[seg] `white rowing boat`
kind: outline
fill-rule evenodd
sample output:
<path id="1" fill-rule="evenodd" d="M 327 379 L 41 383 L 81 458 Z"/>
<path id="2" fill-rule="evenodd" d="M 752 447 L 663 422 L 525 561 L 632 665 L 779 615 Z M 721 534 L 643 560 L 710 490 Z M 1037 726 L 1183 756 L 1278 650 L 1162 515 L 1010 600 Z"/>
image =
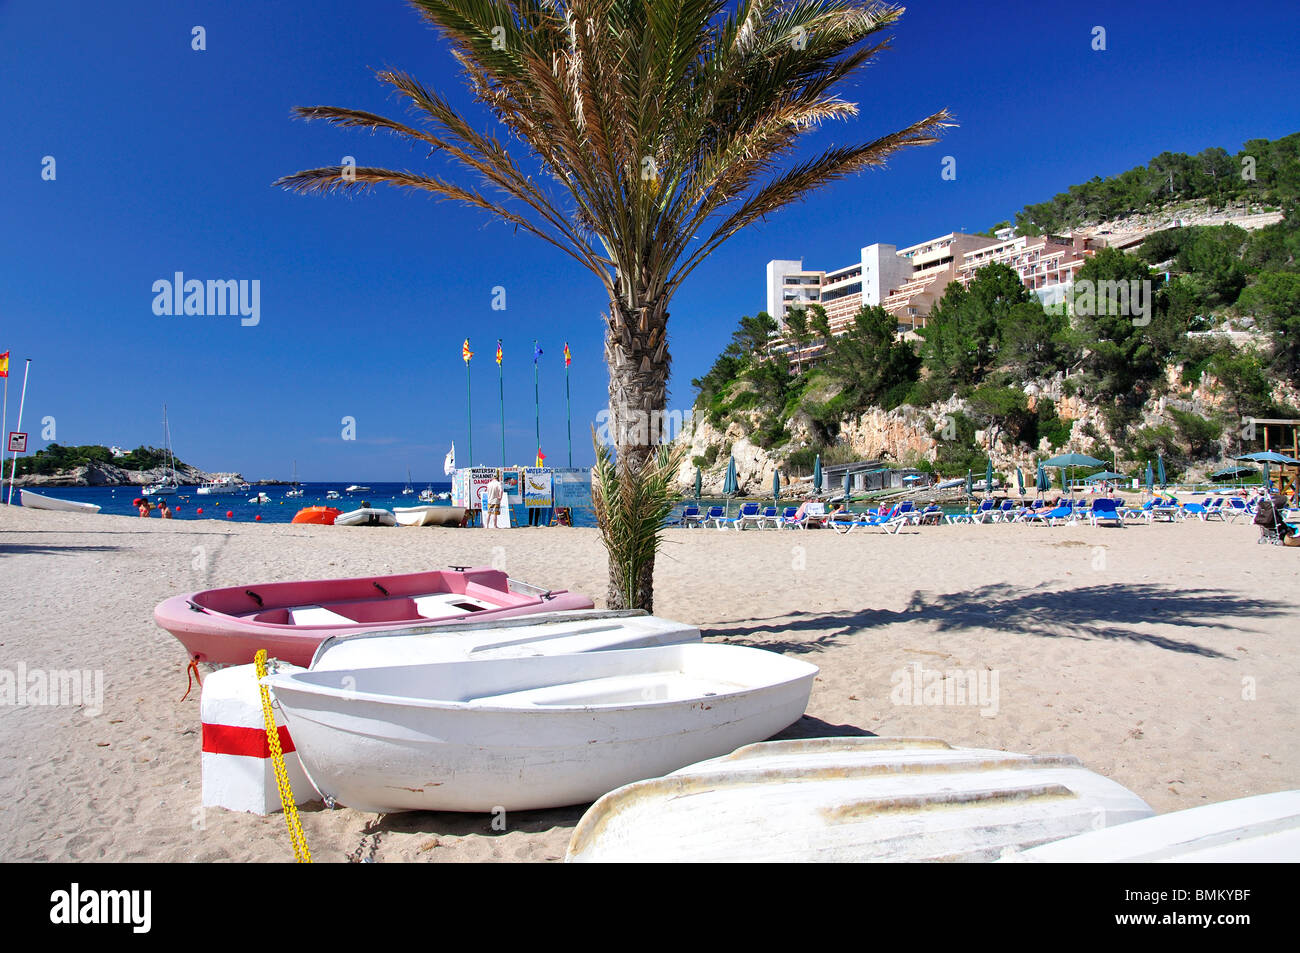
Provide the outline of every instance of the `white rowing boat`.
<path id="1" fill-rule="evenodd" d="M 587 802 L 625 783 L 657 775 L 773 735 L 802 716 L 817 667 L 764 650 L 722 644 L 685 644 L 623 651 L 305 672 L 268 678 L 308 775 L 321 794 L 362 811 L 440 810 L 473 812 L 548 808 Z"/>
<path id="2" fill-rule="evenodd" d="M 583 653 L 701 642 L 699 628 L 648 615 L 642 610 L 587 610 L 549 613 L 477 623 L 462 623 L 452 628 L 444 626 L 414 626 L 401 629 L 328 637 L 319 646 L 309 668 L 316 671 L 424 664 L 449 661 Z"/>
<path id="3" fill-rule="evenodd" d="M 28 508 L 74 512 L 86 514 L 95 514 L 100 512 L 101 506 L 93 504 L 59 499 L 46 496 L 21 488 L 19 492 L 21 505 Z"/>
<path id="4" fill-rule="evenodd" d="M 1047 844 L 1004 858 L 1007 862 L 1070 863 L 1219 862 L 1300 862 L 1300 791 L 1292 790 L 1196 807 L 1083 834 Z"/>
<path id="5" fill-rule="evenodd" d="M 1073 757 L 1025 755 L 992 750 L 955 748 L 935 739 L 857 737 L 784 741 L 750 745 L 727 756 L 686 767 L 667 776 L 631 784 L 605 795 L 588 810 L 572 834 L 566 860 L 599 862 L 978 861 L 996 860 L 1006 850 L 1028 847 L 1086 831 L 1151 816 L 1153 810 L 1133 792 L 1086 769 Z"/>
<path id="6" fill-rule="evenodd" d="M 460 526 L 465 520 L 466 508 L 433 505 L 409 507 L 394 507 L 392 511 L 397 523 L 404 526 Z"/>

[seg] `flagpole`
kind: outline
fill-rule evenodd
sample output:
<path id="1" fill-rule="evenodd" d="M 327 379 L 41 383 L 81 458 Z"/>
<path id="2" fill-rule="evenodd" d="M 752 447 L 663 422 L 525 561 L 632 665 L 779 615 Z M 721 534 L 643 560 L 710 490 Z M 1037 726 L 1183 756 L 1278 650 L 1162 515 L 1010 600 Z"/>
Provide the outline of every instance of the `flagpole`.
<path id="1" fill-rule="evenodd" d="M 566 426 L 568 438 L 568 465 L 570 469 L 573 465 L 572 456 L 571 419 L 571 409 L 568 361 L 566 357 L 565 367 L 566 389 Z"/>
<path id="2" fill-rule="evenodd" d="M 16 427 L 18 431 L 21 431 L 21 423 L 25 399 L 25 394 L 31 362 L 30 357 L 26 362 L 25 366 L 23 387 L 21 392 L 20 405 Z M 6 503 L 11 506 L 16 468 L 17 450 L 15 449 L 13 453 L 13 458 L 11 466 L 11 471 L 10 484 Z"/>
<path id="3" fill-rule="evenodd" d="M 8 377 L 7 364 L 4 382 L 4 389 L 2 422 L 0 422 L 0 439 L 7 440 L 7 397 Z M 2 454 L 0 454 L 0 485 L 2 485 L 3 470 L 2 463 Z"/>
<path id="4" fill-rule="evenodd" d="M 534 357 L 535 371 L 535 411 L 537 455 L 540 455 L 540 411 L 539 388 L 539 374 L 538 343 L 535 339 L 535 353 Z M 535 463 L 540 464 L 535 457 Z"/>
<path id="5" fill-rule="evenodd" d="M 499 393 L 501 424 L 501 465 L 504 470 L 506 463 L 504 402 L 503 383 L 502 343 L 498 338 L 497 360 L 499 372 Z"/>
<path id="6" fill-rule="evenodd" d="M 472 452 L 472 413 L 471 400 L 470 377 L 470 363 L 467 359 L 465 363 L 467 375 L 467 441 L 469 466 L 474 467 L 474 460 Z"/>

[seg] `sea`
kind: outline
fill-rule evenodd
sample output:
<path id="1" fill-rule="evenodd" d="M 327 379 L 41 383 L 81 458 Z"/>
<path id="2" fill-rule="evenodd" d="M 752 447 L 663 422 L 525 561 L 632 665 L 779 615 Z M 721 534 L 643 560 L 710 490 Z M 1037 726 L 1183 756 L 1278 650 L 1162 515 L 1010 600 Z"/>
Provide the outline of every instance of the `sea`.
<path id="1" fill-rule="evenodd" d="M 420 491 L 429 487 L 435 494 L 451 492 L 450 481 L 413 486 L 414 492 L 404 496 L 405 482 L 369 484 L 364 492 L 347 492 L 348 483 L 302 483 L 302 497 L 286 497 L 289 485 L 252 486 L 246 491 L 199 495 L 196 487 L 181 487 L 176 494 L 165 497 L 176 519 L 217 519 L 237 522 L 290 523 L 300 509 L 313 506 L 332 506 L 346 512 L 367 506 L 382 509 L 423 505 L 450 505 L 450 500 L 436 500 L 431 504 L 420 503 L 418 496 Z M 133 502 L 142 496 L 142 488 L 135 486 L 112 487 L 31 487 L 34 492 L 58 499 L 98 504 L 102 514 L 138 516 L 138 506 Z M 578 509 L 573 512 L 574 526 L 596 526 L 592 510 Z M 511 508 L 512 525 L 526 525 L 528 521 L 527 509 L 516 505 Z M 251 502 L 260 491 L 271 498 L 267 503 Z M 326 499 L 329 491 L 339 492 L 340 499 Z M 13 501 L 18 505 L 19 495 L 15 488 Z"/>

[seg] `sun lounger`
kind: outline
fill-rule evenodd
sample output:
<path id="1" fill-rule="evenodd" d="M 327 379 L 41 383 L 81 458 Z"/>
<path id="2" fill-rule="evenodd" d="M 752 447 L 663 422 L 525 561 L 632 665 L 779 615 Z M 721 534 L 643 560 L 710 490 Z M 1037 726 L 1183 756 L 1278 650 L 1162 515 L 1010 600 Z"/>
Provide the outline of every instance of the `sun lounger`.
<path id="1" fill-rule="evenodd" d="M 684 508 L 679 521 L 682 526 L 689 528 L 698 527 L 702 525 L 705 518 L 700 512 L 700 507 L 693 505 L 689 505 Z"/>
<path id="2" fill-rule="evenodd" d="M 755 503 L 745 503 L 742 507 L 737 517 L 733 518 L 729 521 L 733 529 L 741 531 L 751 525 L 762 528 L 764 521 L 764 517 L 759 511 L 759 505 Z"/>
<path id="3" fill-rule="evenodd" d="M 706 526 L 712 523 L 719 529 L 725 528 L 726 516 L 724 506 L 711 506 L 701 523 Z"/>
<path id="4" fill-rule="evenodd" d="M 1103 498 L 1099 498 L 1094 500 L 1088 514 L 1091 525 L 1096 526 L 1101 525 L 1124 526 L 1123 518 L 1118 511 L 1118 500 Z"/>
<path id="5" fill-rule="evenodd" d="M 971 522 L 978 523 L 990 523 L 995 521 L 996 515 L 995 507 L 997 502 L 992 499 L 985 499 L 971 516 Z"/>

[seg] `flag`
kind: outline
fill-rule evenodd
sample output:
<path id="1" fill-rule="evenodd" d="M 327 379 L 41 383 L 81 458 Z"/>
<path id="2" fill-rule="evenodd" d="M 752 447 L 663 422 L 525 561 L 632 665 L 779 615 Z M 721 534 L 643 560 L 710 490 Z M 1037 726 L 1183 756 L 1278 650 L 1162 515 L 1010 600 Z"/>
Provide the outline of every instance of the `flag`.
<path id="1" fill-rule="evenodd" d="M 454 442 L 453 442 L 449 451 L 445 458 L 444 465 L 444 475 L 451 475 L 455 473 L 456 468 Z"/>
<path id="2" fill-rule="evenodd" d="M 536 460 L 536 467 L 541 468 L 545 466 L 546 455 L 540 451 L 540 448 L 537 453 Z"/>
<path id="3" fill-rule="evenodd" d="M 535 364 L 543 352 L 535 340 L 535 351 L 534 358 Z"/>
<path id="4" fill-rule="evenodd" d="M 563 351 L 565 368 L 569 368 L 571 361 L 571 354 L 568 343 L 565 342 Z"/>
<path id="5" fill-rule="evenodd" d="M 7 351 L 0 355 L 0 378 L 7 378 L 10 353 Z"/>
<path id="6" fill-rule="evenodd" d="M 501 366 L 503 357 L 502 346 L 502 340 L 498 339 L 495 358 L 498 365 Z"/>
<path id="7" fill-rule="evenodd" d="M 474 355 L 470 347 L 468 339 L 465 339 L 462 350 L 462 356 L 465 363 L 468 364 Z"/>

